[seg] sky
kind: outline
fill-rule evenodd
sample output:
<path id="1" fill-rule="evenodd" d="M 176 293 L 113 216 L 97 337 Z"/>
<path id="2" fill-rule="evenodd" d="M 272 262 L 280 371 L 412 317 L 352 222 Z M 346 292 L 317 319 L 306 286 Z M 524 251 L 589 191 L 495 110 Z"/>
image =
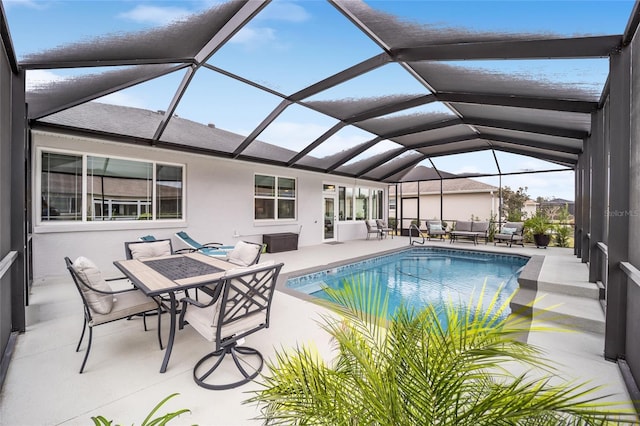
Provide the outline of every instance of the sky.
<path id="1" fill-rule="evenodd" d="M 210 59 L 208 63 L 255 81 L 283 94 L 290 94 L 382 51 L 327 2 L 316 0 L 297 1 L 275 0 Z M 558 36 L 606 35 L 623 33 L 633 7 L 633 1 L 550 1 L 401 1 L 376 0 L 367 2 L 369 6 L 415 24 L 428 24 L 435 28 L 464 28 L 471 31 L 514 33 L 542 33 Z M 154 1 L 122 0 L 69 1 L 2 0 L 13 42 L 18 58 L 62 45 L 84 41 L 100 36 L 142 31 L 171 23 L 214 6 L 217 2 L 212 0 Z M 247 135 L 281 102 L 280 98 L 245 85 L 216 73 L 199 73 L 176 112 L 181 117 Z M 608 72 L 608 61 L 604 59 L 568 60 L 548 61 L 469 61 L 452 65 L 496 71 L 516 77 L 533 77 L 539 80 L 577 85 L 597 95 L 601 92 Z M 334 120 L 299 106 L 291 106 L 260 136 L 261 140 L 299 151 L 335 124 Z M 425 89 L 396 64 L 390 64 L 364 76 L 314 96 L 313 100 L 377 96 L 388 94 L 421 92 Z M 154 110 L 165 110 L 183 74 L 174 73 L 155 81 L 139 85 L 103 98 L 98 101 Z M 570 170 L 563 172 L 504 176 L 501 183 L 513 188 L 526 187 L 528 195 L 573 199 L 574 176 Z M 491 151 L 433 158 L 434 166 L 451 173 L 496 173 L 497 169 Z M 372 139 L 372 135 L 349 125 L 311 154 L 322 157 L 335 149 Z M 559 169 L 557 165 L 522 156 L 497 152 L 502 172 Z M 103 69 L 84 69 L 80 71 L 56 69 L 28 71 L 27 87 L 80 74 L 99 72 Z M 421 111 L 451 113 L 444 105 L 432 104 L 421 107 Z M 397 144 L 384 140 L 364 156 Z M 498 178 L 481 179 L 497 186 Z"/>

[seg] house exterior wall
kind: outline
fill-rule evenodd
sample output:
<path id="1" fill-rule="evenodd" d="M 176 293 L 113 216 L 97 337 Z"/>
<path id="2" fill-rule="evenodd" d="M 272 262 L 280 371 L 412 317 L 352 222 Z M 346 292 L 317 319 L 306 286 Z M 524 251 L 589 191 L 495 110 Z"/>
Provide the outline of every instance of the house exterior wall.
<path id="1" fill-rule="evenodd" d="M 143 146 L 127 145 L 91 139 L 33 131 L 34 165 L 39 148 L 58 149 L 81 153 L 77 149 L 81 146 L 86 153 L 144 160 L 184 164 L 186 171 L 184 220 L 159 222 L 144 221 L 69 223 L 48 223 L 35 226 L 33 235 L 34 269 L 35 280 L 46 276 L 65 274 L 64 256 L 75 258 L 82 255 L 91 259 L 108 275 L 119 275 L 112 262 L 124 258 L 124 242 L 136 240 L 143 235 L 151 234 L 159 238 L 171 238 L 175 249 L 183 247 L 173 234 L 184 229 L 195 239 L 202 242 L 219 242 L 233 245 L 239 240 L 261 242 L 264 233 L 299 232 L 299 246 L 320 244 L 323 240 L 323 183 L 333 183 L 337 185 L 367 187 L 386 191 L 387 185 L 369 181 L 361 181 L 317 173 L 254 163 L 224 159 L 189 153 L 184 153 Z M 289 221 L 258 222 L 254 220 L 254 173 L 297 178 L 297 219 Z M 362 221 L 346 221 L 335 224 L 338 240 L 366 238 L 366 228 Z M 34 166 L 33 177 L 34 225 L 36 221 L 36 198 L 40 196 L 36 189 L 37 173 Z M 383 212 L 387 211 L 385 202 Z"/>

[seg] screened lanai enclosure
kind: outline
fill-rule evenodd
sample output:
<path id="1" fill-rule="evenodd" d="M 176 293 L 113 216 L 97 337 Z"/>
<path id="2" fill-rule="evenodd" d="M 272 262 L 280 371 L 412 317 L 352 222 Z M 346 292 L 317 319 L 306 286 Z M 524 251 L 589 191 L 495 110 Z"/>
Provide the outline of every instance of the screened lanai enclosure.
<path id="1" fill-rule="evenodd" d="M 1 343 L 9 354 L 12 336 L 24 330 L 24 308 L 40 250 L 44 252 L 59 216 L 49 205 L 87 205 L 82 184 L 69 168 L 85 153 L 104 142 L 134 152 L 168 152 L 229 161 L 269 170 L 298 203 L 305 193 L 303 176 L 320 176 L 326 191 L 337 179 L 337 186 L 356 191 L 364 184 L 372 201 L 381 190 L 385 198 L 367 212 L 388 219 L 393 207 L 388 198 L 404 180 L 438 188 L 450 177 L 477 178 L 488 187 L 517 186 L 516 176 L 536 176 L 536 180 L 558 176 L 576 197 L 575 254 L 589 265 L 593 282 L 601 282 L 607 321 L 605 357 L 619 362 L 632 388 L 640 378 L 640 343 L 630 338 L 640 331 L 638 268 L 640 264 L 640 208 L 639 97 L 632 95 L 640 86 L 636 32 L 640 15 L 637 2 L 602 2 L 602 7 L 627 8 L 618 22 L 603 22 L 600 16 L 583 16 L 580 2 L 564 3 L 561 13 L 552 2 L 527 4 L 531 11 L 500 23 L 484 21 L 480 16 L 499 15 L 512 5 L 505 2 L 447 3 L 432 8 L 432 2 L 413 2 L 410 15 L 394 1 L 331 0 L 307 2 L 259 1 L 225 1 L 163 26 L 132 31 L 118 20 L 110 22 L 110 32 L 90 34 L 79 40 L 66 35 L 63 21 L 55 37 L 38 32 L 40 50 L 24 52 L 21 39 L 27 30 L 12 28 L 12 9 L 2 9 L 1 140 L 0 240 L 1 244 Z M 111 220 L 118 214 L 157 220 L 181 216 L 185 205 L 175 189 L 198 183 L 196 174 L 181 180 L 180 172 L 154 162 L 144 173 L 167 176 L 152 189 L 135 189 L 146 194 L 115 206 L 106 202 L 137 186 L 118 185 L 95 196 L 88 209 L 68 221 Z M 104 164 L 93 168 L 92 182 L 119 176 Z M 305 219 L 292 213 L 290 200 L 282 200 L 276 211 L 294 216 L 300 228 Z M 44 184 L 46 171 L 65 169 L 66 178 Z M 287 23 L 276 39 L 268 23 L 276 18 Z M 436 206 L 419 218 L 443 218 L 443 206 Z M 64 241 L 73 241 L 74 227 L 57 228 Z M 490 211 L 499 215 L 498 194 Z M 306 239 L 306 244 L 321 243 L 320 236 Z M 474 6 L 486 12 L 473 20 Z M 51 138 L 61 139 L 57 146 L 45 146 Z M 353 211 L 343 222 L 358 221 Z M 419 168 L 433 171 L 420 177 Z"/>

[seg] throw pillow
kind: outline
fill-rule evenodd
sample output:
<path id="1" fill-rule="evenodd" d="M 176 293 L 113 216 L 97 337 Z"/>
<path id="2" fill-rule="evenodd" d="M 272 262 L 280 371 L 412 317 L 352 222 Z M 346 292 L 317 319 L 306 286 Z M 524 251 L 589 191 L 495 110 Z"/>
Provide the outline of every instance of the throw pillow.
<path id="1" fill-rule="evenodd" d="M 512 235 L 516 232 L 517 228 L 515 228 L 503 227 L 501 233 L 504 234 L 508 235 Z"/>
<path id="2" fill-rule="evenodd" d="M 442 231 L 442 225 L 440 224 L 429 224 L 430 231 Z"/>
<path id="3" fill-rule="evenodd" d="M 228 261 L 237 265 L 242 266 L 249 266 L 254 262 L 258 255 L 261 248 L 260 244 L 255 244 L 247 243 L 243 241 L 239 241 L 231 252 L 229 252 L 227 260 Z"/>
<path id="4" fill-rule="evenodd" d="M 157 241 L 153 242 L 145 242 L 130 244 L 128 245 L 131 255 L 133 259 L 143 259 L 155 257 L 166 256 L 171 255 L 171 247 L 169 241 Z"/>
<path id="5" fill-rule="evenodd" d="M 74 269 L 83 282 L 97 290 L 111 292 L 112 290 L 108 283 L 103 278 L 101 272 L 91 260 L 81 256 L 76 259 L 73 264 Z M 113 308 L 113 294 L 106 294 L 95 291 L 80 283 L 81 290 L 91 310 L 99 314 L 109 314 Z"/>

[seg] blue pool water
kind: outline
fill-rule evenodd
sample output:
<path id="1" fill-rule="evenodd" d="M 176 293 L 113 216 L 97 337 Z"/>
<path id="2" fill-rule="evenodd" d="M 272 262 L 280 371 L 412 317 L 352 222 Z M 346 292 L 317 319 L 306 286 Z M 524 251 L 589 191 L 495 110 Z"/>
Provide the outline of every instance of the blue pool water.
<path id="1" fill-rule="evenodd" d="M 321 298 L 329 299 L 323 289 L 326 286 L 337 289 L 342 288 L 344 279 L 349 280 L 355 277 L 366 283 L 371 282 L 378 283 L 389 298 L 389 311 L 391 315 L 402 302 L 411 307 L 420 308 L 430 303 L 437 304 L 451 300 L 454 304 L 466 304 L 473 292 L 475 301 L 486 280 L 485 301 L 488 303 L 499 287 L 504 284 L 499 300 L 500 304 L 510 296 L 517 287 L 517 277 L 529 258 L 522 256 L 427 247 L 415 247 L 394 254 L 376 257 L 359 262 L 289 279 L 286 284 L 288 288 Z"/>

